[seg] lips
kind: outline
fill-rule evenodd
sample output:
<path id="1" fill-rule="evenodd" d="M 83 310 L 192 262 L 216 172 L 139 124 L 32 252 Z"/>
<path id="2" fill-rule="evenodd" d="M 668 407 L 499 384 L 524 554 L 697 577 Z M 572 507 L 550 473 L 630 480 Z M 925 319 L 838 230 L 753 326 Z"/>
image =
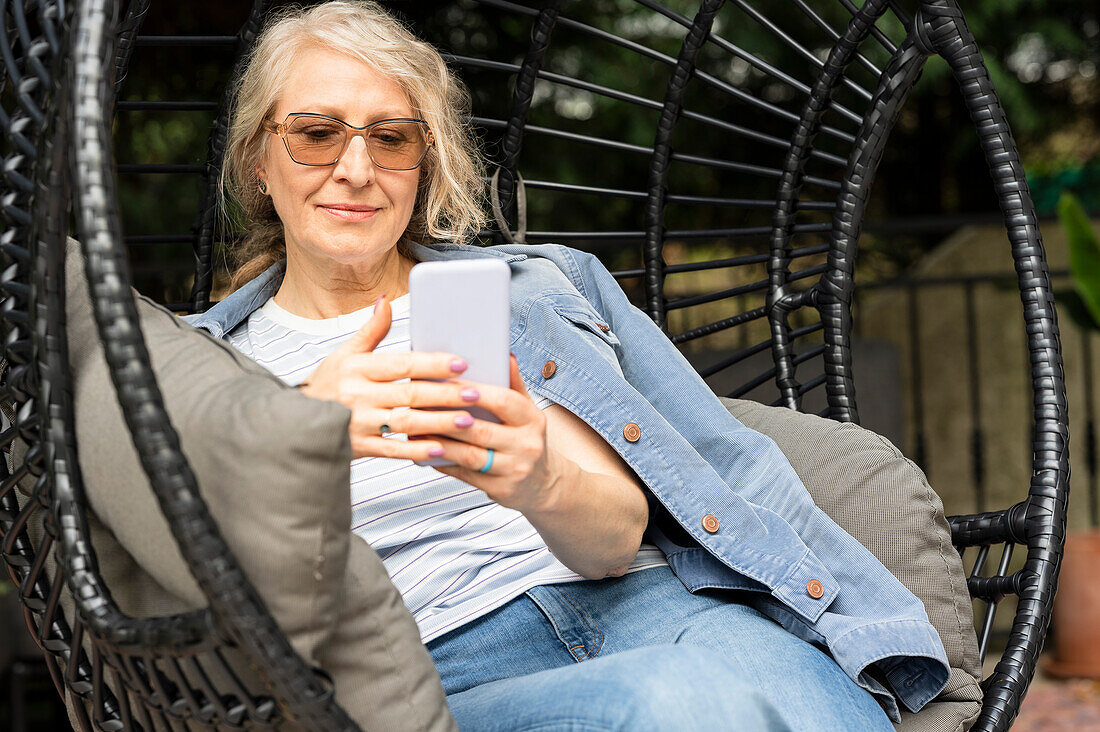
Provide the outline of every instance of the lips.
<path id="1" fill-rule="evenodd" d="M 329 215 L 339 220 L 352 222 L 365 220 L 374 216 L 380 208 L 371 206 L 347 204 L 323 204 L 318 207 Z"/>

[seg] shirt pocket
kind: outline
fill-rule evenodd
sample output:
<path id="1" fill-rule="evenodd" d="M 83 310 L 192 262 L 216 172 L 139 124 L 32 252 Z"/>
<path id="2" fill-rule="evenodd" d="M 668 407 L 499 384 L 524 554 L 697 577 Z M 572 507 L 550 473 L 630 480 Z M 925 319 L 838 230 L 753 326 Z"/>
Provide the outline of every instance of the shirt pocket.
<path id="1" fill-rule="evenodd" d="M 583 306 L 570 301 L 554 303 L 553 308 L 563 319 L 575 326 L 587 331 L 606 344 L 616 349 L 620 348 L 620 342 L 616 335 L 612 332 L 609 326 L 585 301 Z"/>

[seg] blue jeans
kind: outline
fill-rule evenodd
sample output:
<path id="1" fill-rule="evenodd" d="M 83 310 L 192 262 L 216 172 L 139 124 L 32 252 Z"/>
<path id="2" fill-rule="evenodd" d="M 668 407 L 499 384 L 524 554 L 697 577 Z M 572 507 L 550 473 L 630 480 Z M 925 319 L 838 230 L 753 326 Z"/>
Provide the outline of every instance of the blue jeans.
<path id="1" fill-rule="evenodd" d="M 888 718 L 873 697 L 853 682 L 825 652 L 793 635 L 768 618 L 721 592 L 690 593 L 666 566 L 614 578 L 535 587 L 501 607 L 427 644 L 439 672 L 453 713 L 461 730 L 516 732 L 523 730 L 627 731 L 712 730 L 829 730 L 894 730 Z"/>

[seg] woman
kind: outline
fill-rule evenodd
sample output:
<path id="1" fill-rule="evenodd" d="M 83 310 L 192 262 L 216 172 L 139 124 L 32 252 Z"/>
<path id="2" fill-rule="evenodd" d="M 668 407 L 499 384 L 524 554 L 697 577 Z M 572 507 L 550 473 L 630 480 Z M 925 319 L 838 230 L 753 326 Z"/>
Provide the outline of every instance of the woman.
<path id="1" fill-rule="evenodd" d="M 936 695 L 948 678 L 945 653 L 920 604 L 864 549 L 816 508 L 773 442 L 737 423 L 648 318 L 634 308 L 596 258 L 556 245 L 479 248 L 463 245 L 482 222 L 478 157 L 462 121 L 468 99 L 437 53 L 371 2 L 332 2 L 273 20 L 258 40 L 238 90 L 226 156 L 226 186 L 248 224 L 232 295 L 195 320 L 312 397 L 339 401 L 351 409 L 353 530 L 378 552 L 415 619 L 441 676 L 452 712 L 463 729 L 889 729 L 901 702 L 914 711 Z M 509 262 L 513 275 L 511 388 L 464 382 L 465 363 L 455 354 L 411 353 L 408 347 L 408 272 L 417 261 L 494 256 Z M 464 408 L 477 404 L 499 416 L 501 425 L 474 419 Z M 439 455 L 457 465 L 432 469 L 412 462 Z"/>

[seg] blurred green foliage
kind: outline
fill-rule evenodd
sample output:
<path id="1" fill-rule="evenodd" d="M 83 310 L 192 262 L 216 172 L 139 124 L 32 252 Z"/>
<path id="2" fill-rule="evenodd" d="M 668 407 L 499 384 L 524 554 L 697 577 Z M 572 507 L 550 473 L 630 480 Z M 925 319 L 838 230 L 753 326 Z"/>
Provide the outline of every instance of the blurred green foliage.
<path id="1" fill-rule="evenodd" d="M 1060 304 L 1067 304 L 1070 315 L 1081 327 L 1091 330 L 1100 330 L 1100 239 L 1093 230 L 1089 217 L 1075 196 L 1069 192 L 1063 193 L 1058 203 L 1058 212 L 1061 223 L 1066 233 L 1069 250 L 1071 274 L 1075 290 L 1075 298 L 1058 297 Z"/>
<path id="2" fill-rule="evenodd" d="M 1028 171 L 1028 181 L 1037 210 L 1042 214 L 1056 210 L 1063 195 L 1072 192 L 1086 211 L 1100 212 L 1100 158 L 1081 165 L 1071 165 L 1044 173 L 1042 167 Z"/>

